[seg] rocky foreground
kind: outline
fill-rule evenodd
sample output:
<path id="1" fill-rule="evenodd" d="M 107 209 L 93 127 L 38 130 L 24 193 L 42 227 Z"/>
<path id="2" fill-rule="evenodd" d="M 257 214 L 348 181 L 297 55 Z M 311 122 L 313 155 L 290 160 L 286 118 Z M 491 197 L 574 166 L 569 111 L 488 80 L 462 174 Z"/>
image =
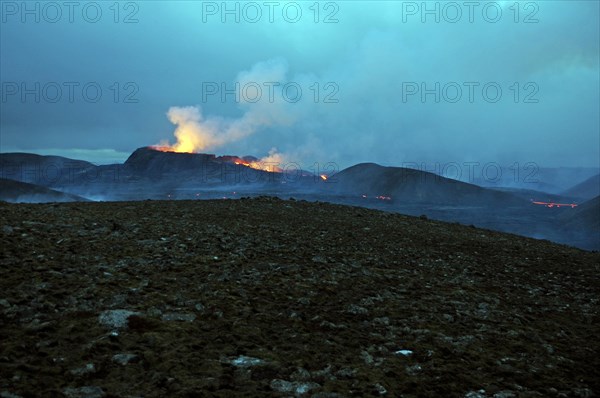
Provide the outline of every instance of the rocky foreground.
<path id="1" fill-rule="evenodd" d="M 0 397 L 32 396 L 103 397 L 272 396 L 340 397 L 361 396 L 420 397 L 589 397 L 600 394 L 600 254 L 512 235 L 395 214 L 329 204 L 260 198 L 247 200 L 46 204 L 42 205 L 0 204 Z"/>

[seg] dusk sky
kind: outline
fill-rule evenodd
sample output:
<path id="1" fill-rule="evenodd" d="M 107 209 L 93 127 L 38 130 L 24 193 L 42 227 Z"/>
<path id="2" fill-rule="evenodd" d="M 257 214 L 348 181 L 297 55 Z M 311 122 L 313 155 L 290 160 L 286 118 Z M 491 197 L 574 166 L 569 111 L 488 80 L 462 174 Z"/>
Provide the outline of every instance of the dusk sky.
<path id="1" fill-rule="evenodd" d="M 207 153 L 264 156 L 277 153 L 304 166 L 317 162 L 336 162 L 343 168 L 362 161 L 398 166 L 408 162 L 497 162 L 504 166 L 534 162 L 542 166 L 599 166 L 600 146 L 599 107 L 599 1 L 544 1 L 455 2 L 420 2 L 368 1 L 302 2 L 228 2 L 224 11 L 222 2 L 185 1 L 101 2 L 49 2 L 1 1 L 1 72 L 0 151 L 55 154 L 102 163 L 124 161 L 135 148 L 158 144 L 176 144 L 175 133 L 191 136 L 193 150 Z"/>

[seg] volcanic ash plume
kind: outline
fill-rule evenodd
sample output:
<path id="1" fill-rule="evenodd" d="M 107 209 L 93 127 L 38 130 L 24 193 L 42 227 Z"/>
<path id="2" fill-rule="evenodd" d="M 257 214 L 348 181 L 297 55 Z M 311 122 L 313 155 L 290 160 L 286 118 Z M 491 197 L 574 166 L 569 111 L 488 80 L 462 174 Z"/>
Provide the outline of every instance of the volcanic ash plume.
<path id="1" fill-rule="evenodd" d="M 177 140 L 175 144 L 171 145 L 167 142 L 162 142 L 153 148 L 164 151 L 183 152 L 197 152 L 216 148 L 244 138 L 254 133 L 260 128 L 278 125 L 288 125 L 294 122 L 295 117 L 288 104 L 280 99 L 272 101 L 265 95 L 259 101 L 247 102 L 243 97 L 240 106 L 245 113 L 239 118 L 233 120 L 215 116 L 203 117 L 200 107 L 191 106 L 185 107 L 171 107 L 167 113 L 169 120 L 177 126 L 174 134 Z M 251 70 L 242 72 L 238 75 L 237 80 L 242 86 L 249 82 L 260 84 L 267 82 L 285 81 L 287 66 L 283 60 L 272 60 L 256 64 Z"/>
<path id="2" fill-rule="evenodd" d="M 180 152 L 196 152 L 207 148 L 221 145 L 222 138 L 218 138 L 218 131 L 215 130 L 215 126 L 208 121 L 203 121 L 202 115 L 200 109 L 196 107 L 191 106 L 187 107 L 171 107 L 167 113 L 169 120 L 177 126 L 174 134 L 177 139 L 175 144 L 170 146 L 168 142 L 162 142 L 154 148 L 165 151 Z"/>
<path id="3" fill-rule="evenodd" d="M 236 141 L 253 133 L 260 126 L 255 123 L 246 115 L 239 119 L 231 120 L 227 120 L 216 117 L 203 118 L 200 107 L 190 106 L 187 107 L 171 107 L 167 113 L 169 120 L 177 126 L 174 134 L 177 140 L 175 144 L 171 145 L 167 142 L 162 142 L 154 148 L 164 151 L 181 152 L 187 152 L 191 153 L 216 148 L 228 143 Z"/>

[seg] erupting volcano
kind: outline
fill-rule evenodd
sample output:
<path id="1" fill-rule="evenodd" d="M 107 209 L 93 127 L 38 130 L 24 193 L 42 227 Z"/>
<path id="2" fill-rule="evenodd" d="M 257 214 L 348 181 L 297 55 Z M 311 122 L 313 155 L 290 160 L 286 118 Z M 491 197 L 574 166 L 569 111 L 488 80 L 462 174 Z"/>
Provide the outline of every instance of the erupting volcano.
<path id="1" fill-rule="evenodd" d="M 142 170 L 150 167 L 146 162 L 161 162 L 160 170 L 202 168 L 202 162 L 209 162 L 220 165 L 229 164 L 233 166 L 243 166 L 252 169 L 272 173 L 283 173 L 283 169 L 285 160 L 281 154 L 277 153 L 275 147 L 270 151 L 269 155 L 260 159 L 253 156 L 248 156 L 224 155 L 218 156 L 214 154 L 194 152 L 188 152 L 174 151 L 172 146 L 151 145 L 140 149 L 133 153 L 127 163 L 136 162 L 137 168 Z M 155 156 L 159 153 L 165 154 L 163 156 Z M 142 164 L 138 164 L 142 158 Z"/>
<path id="2" fill-rule="evenodd" d="M 218 147 L 231 140 L 226 137 L 227 133 L 223 126 L 218 125 L 215 120 L 210 120 L 204 119 L 199 108 L 190 106 L 191 107 L 172 107 L 167 111 L 167 116 L 172 123 L 177 126 L 174 132 L 177 141 L 172 146 L 168 141 L 164 140 L 151 148 L 165 152 L 193 153 L 197 153 L 206 149 Z"/>
<path id="3" fill-rule="evenodd" d="M 195 152 L 177 150 L 174 146 L 155 145 L 153 146 L 148 146 L 147 149 L 161 152 L 172 153 L 184 153 L 202 155 L 213 157 L 216 159 L 234 164 L 243 166 L 262 171 L 279 173 L 283 172 L 282 166 L 284 160 L 282 155 L 276 152 L 275 148 L 272 149 L 266 157 L 259 159 L 252 156 L 246 156 L 242 157 L 225 155 L 217 157 L 211 154 L 206 154 Z"/>
<path id="4" fill-rule="evenodd" d="M 240 158 L 236 158 L 233 162 L 237 165 L 241 165 L 255 169 L 270 172 L 276 172 L 280 173 L 284 170 L 280 166 L 280 162 L 270 162 L 262 160 L 250 161 Z"/>
<path id="5" fill-rule="evenodd" d="M 237 141 L 253 133 L 257 127 L 253 117 L 248 117 L 248 113 L 242 118 L 226 122 L 219 118 L 212 118 L 204 119 L 198 107 L 171 107 L 167 113 L 169 120 L 177 126 L 174 134 L 177 140 L 172 146 L 168 141 L 162 141 L 158 144 L 147 147 L 160 152 L 191 153 L 199 154 L 208 149 L 214 149 L 227 143 Z M 283 172 L 281 167 L 284 162 L 283 154 L 278 153 L 276 148 L 272 148 L 267 156 L 260 159 L 252 157 L 223 156 L 230 159 L 232 163 L 268 172 Z"/>

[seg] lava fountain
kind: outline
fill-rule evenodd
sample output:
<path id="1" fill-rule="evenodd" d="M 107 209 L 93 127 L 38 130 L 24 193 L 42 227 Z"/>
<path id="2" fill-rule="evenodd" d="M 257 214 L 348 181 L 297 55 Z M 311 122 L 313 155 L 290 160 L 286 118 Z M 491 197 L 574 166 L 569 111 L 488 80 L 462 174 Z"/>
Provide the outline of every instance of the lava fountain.
<path id="1" fill-rule="evenodd" d="M 198 107 L 171 107 L 167 113 L 169 120 L 177 126 L 174 134 L 177 140 L 172 146 L 168 141 L 162 141 L 158 144 L 148 147 L 154 150 L 164 152 L 187 153 L 199 153 L 207 149 L 219 147 L 227 143 L 236 141 L 250 134 L 257 127 L 250 124 L 243 118 L 229 124 L 223 124 L 222 119 L 214 118 L 204 119 Z M 277 152 L 276 148 L 272 148 L 267 156 L 260 159 L 249 161 L 235 156 L 231 157 L 232 163 L 268 172 L 283 172 L 284 156 Z"/>

